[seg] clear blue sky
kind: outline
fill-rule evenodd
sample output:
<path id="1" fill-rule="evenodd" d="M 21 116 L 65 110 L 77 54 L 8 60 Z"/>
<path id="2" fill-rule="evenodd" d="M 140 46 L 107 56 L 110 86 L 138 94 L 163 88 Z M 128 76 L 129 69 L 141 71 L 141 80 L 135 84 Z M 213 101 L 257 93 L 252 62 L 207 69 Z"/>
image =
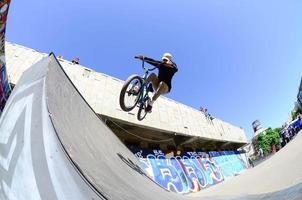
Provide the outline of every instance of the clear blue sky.
<path id="1" fill-rule="evenodd" d="M 44 52 L 54 52 L 58 55 L 63 55 L 65 59 L 71 60 L 75 56 L 80 56 L 81 64 L 95 70 L 125 80 L 131 73 L 141 73 L 140 64 L 137 60 L 133 59 L 133 55 L 142 54 L 159 59 L 164 52 L 171 52 L 179 68 L 179 72 L 175 75 L 172 91 L 168 97 L 195 108 L 202 106 L 208 108 L 211 114 L 223 120 L 244 128 L 249 139 L 252 135 L 251 122 L 258 118 L 265 127 L 277 127 L 286 121 L 295 101 L 302 73 L 302 1 L 296 0 L 279 1 L 273 0 L 252 0 L 248 1 L 238 0 L 223 1 L 219 0 L 190 0 L 182 1 L 168 0 L 164 1 L 158 0 L 147 1 L 135 0 L 112 0 L 108 1 L 98 0 L 88 0 L 84 1 L 74 0 L 56 0 L 48 1 L 34 0 L 22 1 L 12 0 L 8 20 L 6 37 L 8 41 L 23 45 Z"/>

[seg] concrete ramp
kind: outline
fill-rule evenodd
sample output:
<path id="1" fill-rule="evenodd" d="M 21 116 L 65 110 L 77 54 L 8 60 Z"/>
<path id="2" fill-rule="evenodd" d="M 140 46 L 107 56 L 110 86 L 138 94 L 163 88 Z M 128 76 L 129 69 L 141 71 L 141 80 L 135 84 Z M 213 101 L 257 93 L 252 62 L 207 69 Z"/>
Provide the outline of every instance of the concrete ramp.
<path id="1" fill-rule="evenodd" d="M 25 72 L 11 95 L 2 115 L 0 123 L 0 199 L 26 200 L 43 199 L 98 199 L 99 195 L 90 187 L 82 176 L 75 168 L 66 155 L 59 141 L 52 123 L 50 119 L 46 104 L 46 78 L 47 72 L 55 60 L 52 55 L 42 60 Z"/>
<path id="2" fill-rule="evenodd" d="M 302 173 L 296 169 L 302 169 L 301 148 L 295 149 L 302 144 L 301 134 L 293 142 L 292 148 L 283 149 L 284 155 L 275 155 L 276 160 L 284 159 L 285 164 L 271 159 L 263 164 L 264 169 L 259 166 L 247 172 L 224 183 L 224 187 L 233 192 L 225 194 L 225 190 L 213 187 L 210 192 L 202 194 L 208 190 L 193 195 L 181 195 L 165 190 L 158 185 L 143 172 L 137 159 L 98 117 L 76 89 L 57 61 L 52 53 L 25 72 L 11 95 L 0 120 L 0 199 L 7 199 L 25 200 L 34 199 L 86 199 L 131 200 L 156 200 L 227 199 L 302 199 L 301 190 Z M 274 181 L 263 181 L 276 175 L 281 183 L 284 179 L 283 184 L 278 184 Z M 252 188 L 256 186 L 252 193 L 242 188 Z M 271 160 L 270 171 L 265 165 Z M 285 170 L 293 176 L 286 178 Z M 240 184 L 236 183 L 236 178 L 241 178 Z M 274 185 L 273 189 L 268 187 L 267 183 Z M 289 179 L 296 176 L 295 181 Z M 292 167 L 294 160 L 295 168 Z M 258 177 L 253 176 L 254 172 Z"/>

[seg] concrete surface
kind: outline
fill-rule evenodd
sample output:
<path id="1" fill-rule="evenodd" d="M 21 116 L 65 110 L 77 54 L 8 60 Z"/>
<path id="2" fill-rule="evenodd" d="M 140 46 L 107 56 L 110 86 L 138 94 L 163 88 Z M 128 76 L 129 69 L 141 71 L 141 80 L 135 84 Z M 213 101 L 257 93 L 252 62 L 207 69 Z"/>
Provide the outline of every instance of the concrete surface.
<path id="1" fill-rule="evenodd" d="M 300 199 L 302 199 L 302 186 L 301 182 L 302 178 L 302 160 L 301 155 L 302 151 L 301 147 L 302 141 L 302 130 L 291 142 L 279 151 L 277 153 L 258 165 L 246 171 L 241 175 L 234 178 L 230 180 L 214 186 L 200 193 L 196 194 L 190 194 L 190 196 L 198 196 L 203 197 L 210 196 L 214 193 L 218 194 L 215 196 L 223 196 L 224 198 L 227 196 L 234 196 L 255 195 L 269 193 L 273 193 L 277 191 L 283 191 L 279 193 L 285 199 L 288 199 L 284 197 L 288 195 L 293 195 L 294 191 L 299 192 Z"/>
<path id="2" fill-rule="evenodd" d="M 124 81 L 95 71 L 81 65 L 76 65 L 64 59 L 60 59 L 59 61 L 77 88 L 96 113 L 120 120 L 127 123 L 152 129 L 158 129 L 166 132 L 172 134 L 176 133 L 189 136 L 196 136 L 212 140 L 231 142 L 245 144 L 247 140 L 243 129 L 221 120 L 216 117 L 212 123 L 198 110 L 165 97 L 160 97 L 154 106 L 152 114 L 147 116 L 145 120 L 139 122 L 136 118 L 137 108 L 129 113 L 122 111 L 119 105 L 119 94 Z M 6 42 L 6 51 L 7 67 L 9 78 L 12 83 L 16 83 L 24 70 L 28 69 L 31 65 L 48 55 L 29 48 Z M 140 62 L 134 61 L 137 67 L 135 71 L 140 71 Z"/>
<path id="3" fill-rule="evenodd" d="M 45 83 L 46 75 L 50 58 L 46 58 L 34 66 L 23 75 L 10 97 L 2 115 L 0 121 L 0 200 L 26 200 L 47 199 L 51 200 L 60 199 L 98 199 L 99 195 L 93 191 L 72 164 L 62 149 L 50 119 L 46 105 Z"/>
<path id="4" fill-rule="evenodd" d="M 90 106 L 85 101 L 69 79 L 53 55 L 45 58 L 25 73 L 20 80 L 12 94 L 0 120 L 0 195 L 1 199 L 89 199 L 132 200 L 149 200 L 153 199 L 168 200 L 211 199 L 251 200 L 256 199 L 302 199 L 302 171 L 301 150 L 302 137 L 301 132 L 294 140 L 278 153 L 265 162 L 239 176 L 229 180 L 222 184 L 193 195 L 180 195 L 164 190 L 154 182 L 141 170 L 139 161 L 119 140 L 97 116 Z"/>

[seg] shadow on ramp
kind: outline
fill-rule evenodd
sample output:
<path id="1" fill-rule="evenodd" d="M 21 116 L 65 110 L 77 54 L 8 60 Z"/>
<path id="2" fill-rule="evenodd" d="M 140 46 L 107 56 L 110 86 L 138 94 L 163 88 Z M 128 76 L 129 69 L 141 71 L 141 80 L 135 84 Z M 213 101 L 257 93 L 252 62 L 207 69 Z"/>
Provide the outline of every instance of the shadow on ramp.
<path id="1" fill-rule="evenodd" d="M 293 199 L 301 197 L 301 184 L 289 187 L 285 192 L 284 188 L 265 194 L 264 193 L 244 195 L 236 193 L 222 197 L 214 197 L 220 194 L 213 187 L 212 194 L 207 193 L 205 197 L 201 195 L 204 191 L 194 196 L 177 194 L 164 190 L 143 172 L 137 159 L 97 116 L 72 83 L 52 53 L 25 72 L 13 92 L 3 113 L 0 123 L 0 168 L 1 176 L 0 195 L 1 199 L 93 199 L 128 200 L 149 200 L 153 199 L 170 200 L 205 199 L 273 199 L 286 199 Z M 254 184 L 246 180 L 242 187 L 250 187 Z M 242 188 L 229 186 L 235 191 Z M 287 191 L 291 191 L 292 196 L 288 196 Z M 232 180 L 224 185 L 230 185 Z"/>

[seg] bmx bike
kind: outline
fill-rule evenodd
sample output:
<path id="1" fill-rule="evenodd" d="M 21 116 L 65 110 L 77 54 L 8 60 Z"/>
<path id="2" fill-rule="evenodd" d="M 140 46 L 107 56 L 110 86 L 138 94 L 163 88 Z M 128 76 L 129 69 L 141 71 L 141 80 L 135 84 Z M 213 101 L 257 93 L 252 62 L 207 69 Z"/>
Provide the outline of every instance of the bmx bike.
<path id="1" fill-rule="evenodd" d="M 147 113 L 145 110 L 147 106 L 149 101 L 151 101 L 151 98 L 149 96 L 149 92 L 152 92 L 150 87 L 149 84 L 152 84 L 147 81 L 147 78 L 150 71 L 152 71 L 157 67 L 151 68 L 145 67 L 145 62 L 146 61 L 142 60 L 142 67 L 144 71 L 144 75 L 140 76 L 135 74 L 128 77 L 121 89 L 119 100 L 120 106 L 124 111 L 128 112 L 132 110 L 138 105 L 138 109 L 137 118 L 140 121 L 144 119 L 146 117 Z M 134 57 L 137 59 L 140 57 Z"/>

